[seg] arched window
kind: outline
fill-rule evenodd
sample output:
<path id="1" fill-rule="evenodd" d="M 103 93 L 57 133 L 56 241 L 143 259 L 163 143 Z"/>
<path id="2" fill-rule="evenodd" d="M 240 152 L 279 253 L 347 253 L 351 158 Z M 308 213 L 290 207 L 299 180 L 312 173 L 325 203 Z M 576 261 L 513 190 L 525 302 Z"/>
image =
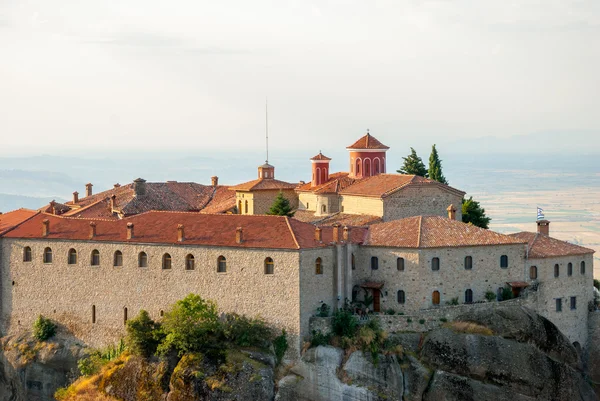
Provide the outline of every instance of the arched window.
<path id="1" fill-rule="evenodd" d="M 224 273 L 227 271 L 227 267 L 226 258 L 222 255 L 218 257 L 217 264 L 217 272 L 220 273 Z"/>
<path id="2" fill-rule="evenodd" d="M 186 270 L 194 270 L 195 268 L 195 259 L 193 255 L 192 254 L 188 254 L 186 257 L 185 261 L 186 261 L 185 265 Z"/>
<path id="3" fill-rule="evenodd" d="M 440 267 L 440 261 L 438 257 L 434 257 L 432 260 L 432 270 L 435 271 L 439 271 Z"/>
<path id="4" fill-rule="evenodd" d="M 371 164 L 370 159 L 365 159 L 364 164 L 364 166 L 365 176 L 369 177 L 371 172 Z"/>
<path id="5" fill-rule="evenodd" d="M 467 270 L 471 270 L 473 266 L 473 263 L 472 256 L 466 256 L 464 262 L 464 268 Z"/>
<path id="6" fill-rule="evenodd" d="M 372 256 L 371 259 L 371 269 L 373 270 L 377 270 L 378 268 L 378 257 Z"/>
<path id="7" fill-rule="evenodd" d="M 96 306 L 94 305 L 92 305 L 92 323 L 96 323 Z"/>
<path id="8" fill-rule="evenodd" d="M 318 257 L 315 262 L 315 274 L 319 275 L 323 274 L 322 261 L 323 260 L 319 257 Z"/>
<path id="9" fill-rule="evenodd" d="M 272 258 L 268 257 L 267 257 L 264 262 L 264 273 L 267 274 L 274 274 L 274 263 Z"/>
<path id="10" fill-rule="evenodd" d="M 124 324 L 126 325 L 128 318 L 128 308 L 126 307 L 124 307 L 123 313 L 124 311 L 123 318 Z"/>
<path id="11" fill-rule="evenodd" d="M 432 296 L 432 304 L 435 305 L 439 305 L 440 303 L 440 295 L 439 291 L 435 290 L 437 291 L 433 291 Z"/>
<path id="12" fill-rule="evenodd" d="M 172 260 L 170 254 L 166 253 L 163 255 L 162 262 L 162 269 L 171 269 L 172 265 Z"/>
<path id="13" fill-rule="evenodd" d="M 361 174 L 361 163 L 362 165 L 361 159 L 357 159 L 356 164 L 356 174 L 357 176 Z"/>
<path id="14" fill-rule="evenodd" d="M 471 289 L 467 289 L 465 292 L 465 303 L 467 303 L 468 304 L 473 302 L 473 292 Z"/>
<path id="15" fill-rule="evenodd" d="M 23 248 L 23 261 L 26 262 L 31 262 L 32 260 L 32 252 L 31 247 L 27 246 Z"/>
<path id="16" fill-rule="evenodd" d="M 399 290 L 397 293 L 397 300 L 399 304 L 405 304 L 405 292 L 403 290 Z"/>
<path id="17" fill-rule="evenodd" d="M 248 214 L 248 202 L 247 200 L 245 201 L 244 214 Z"/>
<path id="18" fill-rule="evenodd" d="M 502 255 L 500 259 L 500 267 L 503 268 L 508 268 L 508 256 L 506 255 Z"/>
<path id="19" fill-rule="evenodd" d="M 560 269 L 559 264 L 555 264 L 554 267 L 554 278 L 559 277 L 560 273 Z"/>
<path id="20" fill-rule="evenodd" d="M 52 263 L 53 253 L 52 255 L 52 250 L 50 247 L 46 247 L 44 250 L 43 257 L 43 263 Z"/>
<path id="21" fill-rule="evenodd" d="M 379 174 L 380 172 L 380 161 L 377 157 L 374 161 L 374 171 L 375 175 Z"/>
<path id="22" fill-rule="evenodd" d="M 73 248 L 71 248 L 68 253 L 68 264 L 73 265 L 73 264 L 77 264 L 77 251 Z"/>
<path id="23" fill-rule="evenodd" d="M 139 253 L 138 258 L 138 267 L 148 267 L 148 257 L 146 253 L 142 251 L 142 252 Z"/>
<path id="24" fill-rule="evenodd" d="M 353 252 L 351 255 L 351 266 L 352 270 L 355 270 L 356 269 L 355 256 Z"/>
<path id="25" fill-rule="evenodd" d="M 398 257 L 397 260 L 397 270 L 400 271 L 404 271 L 405 269 L 405 262 L 404 258 L 400 257 Z"/>
<path id="26" fill-rule="evenodd" d="M 568 263 L 567 269 L 568 267 L 567 274 L 569 277 L 572 276 L 573 272 L 573 265 L 572 263 Z"/>
<path id="27" fill-rule="evenodd" d="M 123 266 L 123 255 L 121 251 L 120 250 L 116 250 L 114 254 L 114 260 L 113 264 L 116 268 L 117 267 Z"/>
<path id="28" fill-rule="evenodd" d="M 327 209 L 326 205 L 322 205 L 321 207 L 321 211 L 322 213 L 326 213 Z"/>
<path id="29" fill-rule="evenodd" d="M 537 267 L 535 266 L 531 266 L 530 269 L 530 279 L 534 280 L 537 279 L 538 272 L 537 271 Z"/>
<path id="30" fill-rule="evenodd" d="M 92 266 L 99 266 L 100 264 L 100 255 L 99 251 L 95 249 L 95 250 L 92 251 L 91 255 L 90 262 Z"/>
<path id="31" fill-rule="evenodd" d="M 242 214 L 242 202 L 240 199 L 238 202 L 238 213 L 241 214 Z"/>
<path id="32" fill-rule="evenodd" d="M 582 275 L 585 275 L 586 266 L 585 265 L 585 261 L 581 261 L 580 266 L 580 271 Z"/>

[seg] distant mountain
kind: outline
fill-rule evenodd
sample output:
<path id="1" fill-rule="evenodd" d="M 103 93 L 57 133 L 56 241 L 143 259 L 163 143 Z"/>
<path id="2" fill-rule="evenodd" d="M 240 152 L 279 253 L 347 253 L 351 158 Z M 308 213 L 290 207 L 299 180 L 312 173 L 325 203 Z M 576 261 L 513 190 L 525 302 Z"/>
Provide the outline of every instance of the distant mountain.
<path id="1" fill-rule="evenodd" d="M 34 209 L 34 210 L 38 209 L 52 200 L 56 200 L 58 202 L 66 202 L 66 200 L 61 198 L 49 197 L 34 197 L 18 195 L 0 194 L 0 212 L 6 212 L 21 208 Z"/>

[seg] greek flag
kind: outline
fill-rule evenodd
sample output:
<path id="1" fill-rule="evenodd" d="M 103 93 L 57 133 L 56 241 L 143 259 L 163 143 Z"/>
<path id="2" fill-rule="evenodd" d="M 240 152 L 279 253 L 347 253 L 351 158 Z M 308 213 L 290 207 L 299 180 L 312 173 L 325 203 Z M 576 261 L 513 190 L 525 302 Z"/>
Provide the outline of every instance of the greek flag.
<path id="1" fill-rule="evenodd" d="M 544 220 L 545 218 L 543 211 L 544 210 L 539 207 L 537 207 L 537 220 Z"/>

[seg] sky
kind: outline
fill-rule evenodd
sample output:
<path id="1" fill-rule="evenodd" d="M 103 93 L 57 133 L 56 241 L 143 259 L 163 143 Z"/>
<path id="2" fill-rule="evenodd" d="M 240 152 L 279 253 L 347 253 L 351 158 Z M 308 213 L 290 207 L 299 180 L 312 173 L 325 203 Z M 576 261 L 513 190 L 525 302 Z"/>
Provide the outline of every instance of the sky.
<path id="1" fill-rule="evenodd" d="M 503 139 L 535 133 L 554 132 L 547 139 L 558 147 L 570 140 L 569 132 L 582 132 L 600 149 L 600 1 L 596 0 L 360 0 L 301 1 L 297 0 L 223 0 L 219 1 L 177 0 L 105 0 L 0 0 L 0 156 L 42 153 L 114 151 L 129 152 L 137 150 L 198 151 L 220 149 L 261 151 L 264 147 L 266 98 L 271 149 L 335 149 L 349 145 L 368 130 L 389 146 L 404 147 L 494 137 Z"/>

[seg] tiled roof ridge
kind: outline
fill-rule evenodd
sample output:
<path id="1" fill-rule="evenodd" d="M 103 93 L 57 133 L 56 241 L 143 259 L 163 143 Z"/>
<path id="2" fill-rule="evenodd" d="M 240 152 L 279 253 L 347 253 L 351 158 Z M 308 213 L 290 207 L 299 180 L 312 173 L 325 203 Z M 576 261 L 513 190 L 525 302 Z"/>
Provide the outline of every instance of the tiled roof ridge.
<path id="1" fill-rule="evenodd" d="M 41 212 L 41 214 L 42 214 L 56 218 L 67 220 L 74 220 L 91 221 L 91 220 L 95 221 L 99 221 L 114 222 L 119 220 L 94 217 L 78 217 L 74 216 L 56 215 L 49 213 L 45 212 Z"/>
<path id="2" fill-rule="evenodd" d="M 298 241 L 296 237 L 296 234 L 293 229 L 290 223 L 290 218 L 284 215 L 286 224 L 291 234 L 293 240 L 297 248 L 297 249 L 301 249 L 301 248 Z"/>
<path id="3" fill-rule="evenodd" d="M 22 207 L 17 209 L 16 209 L 5 212 L 4 211 L 1 215 L 0 213 L 0 219 L 3 215 L 7 215 L 7 214 L 19 211 L 27 211 L 36 213 L 36 214 L 40 212 L 37 210 Z"/>
<path id="4" fill-rule="evenodd" d="M 424 216 L 420 216 L 418 217 L 419 219 L 418 236 L 417 241 L 417 247 L 419 248 L 421 247 L 422 229 L 422 217 Z"/>
<path id="5" fill-rule="evenodd" d="M 107 197 L 103 198 L 100 198 L 96 201 L 85 206 L 80 208 L 72 209 L 60 216 L 69 217 L 75 217 L 73 215 L 87 210 L 101 203 L 102 202 L 108 201 L 111 197 Z"/>

